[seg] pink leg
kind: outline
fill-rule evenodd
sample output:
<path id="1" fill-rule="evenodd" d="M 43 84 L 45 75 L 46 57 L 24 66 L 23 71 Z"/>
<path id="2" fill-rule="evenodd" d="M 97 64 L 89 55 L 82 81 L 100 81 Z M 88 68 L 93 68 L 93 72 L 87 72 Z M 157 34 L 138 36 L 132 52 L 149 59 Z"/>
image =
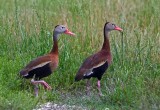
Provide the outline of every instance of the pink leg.
<path id="1" fill-rule="evenodd" d="M 46 82 L 42 80 L 36 81 L 33 79 L 32 78 L 31 83 L 35 85 L 38 84 L 40 84 L 44 86 L 44 88 L 48 90 L 52 89 Z"/>
<path id="2" fill-rule="evenodd" d="M 100 81 L 99 79 L 97 83 L 99 94 L 99 96 L 102 96 L 101 88 Z"/>
<path id="3" fill-rule="evenodd" d="M 90 93 L 90 81 L 91 80 L 87 79 L 86 88 L 87 89 L 86 93 L 89 97 Z"/>
<path id="4" fill-rule="evenodd" d="M 38 97 L 38 85 L 34 85 L 34 88 L 35 96 Z"/>

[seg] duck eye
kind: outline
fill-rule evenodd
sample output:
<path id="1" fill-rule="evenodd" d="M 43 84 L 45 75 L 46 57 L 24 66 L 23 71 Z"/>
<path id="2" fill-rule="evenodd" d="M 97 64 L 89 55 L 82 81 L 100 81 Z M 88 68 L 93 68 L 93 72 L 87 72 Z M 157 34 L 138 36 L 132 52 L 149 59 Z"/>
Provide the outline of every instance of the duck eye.
<path id="1" fill-rule="evenodd" d="M 64 29 L 64 27 L 61 28 Z"/>

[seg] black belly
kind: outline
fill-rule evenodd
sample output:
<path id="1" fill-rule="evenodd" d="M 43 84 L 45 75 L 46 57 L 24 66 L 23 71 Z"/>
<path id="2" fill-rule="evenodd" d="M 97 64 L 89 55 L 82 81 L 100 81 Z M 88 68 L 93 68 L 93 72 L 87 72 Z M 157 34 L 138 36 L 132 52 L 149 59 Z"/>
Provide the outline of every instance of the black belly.
<path id="1" fill-rule="evenodd" d="M 24 77 L 28 79 L 29 78 L 33 78 L 35 74 L 35 80 L 37 80 L 50 75 L 52 72 L 51 67 L 50 69 L 49 63 L 41 67 L 34 69 L 30 71 L 29 70 L 28 76 L 26 76 Z"/>
<path id="2" fill-rule="evenodd" d="M 90 79 L 91 77 L 95 77 L 99 79 L 97 80 L 101 80 L 103 74 L 104 74 L 108 67 L 108 62 L 105 62 L 104 64 L 99 67 L 93 69 L 92 71 L 93 73 L 92 74 L 88 76 L 84 76 L 84 79 Z"/>

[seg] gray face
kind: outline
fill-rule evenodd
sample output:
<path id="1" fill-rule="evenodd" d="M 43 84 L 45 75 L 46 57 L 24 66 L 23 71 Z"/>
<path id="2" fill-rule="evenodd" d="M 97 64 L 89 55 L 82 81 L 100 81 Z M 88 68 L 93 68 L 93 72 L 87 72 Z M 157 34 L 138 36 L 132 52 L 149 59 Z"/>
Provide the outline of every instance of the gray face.
<path id="1" fill-rule="evenodd" d="M 59 34 L 63 33 L 68 29 L 63 25 L 57 25 L 54 30 L 54 32 L 58 33 Z"/>
<path id="2" fill-rule="evenodd" d="M 108 23 L 106 26 L 106 30 L 111 31 L 111 30 L 115 30 L 116 26 L 116 25 L 112 23 Z"/>

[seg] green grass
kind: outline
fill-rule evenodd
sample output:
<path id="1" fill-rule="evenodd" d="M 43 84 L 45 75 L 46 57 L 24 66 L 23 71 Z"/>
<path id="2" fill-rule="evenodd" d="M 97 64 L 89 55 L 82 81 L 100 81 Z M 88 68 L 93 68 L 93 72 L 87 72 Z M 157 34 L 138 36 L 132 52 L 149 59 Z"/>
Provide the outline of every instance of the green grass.
<path id="1" fill-rule="evenodd" d="M 135 110 L 140 109 L 145 110 L 149 109 L 156 110 L 160 109 L 160 39 L 160 1 L 158 0 L 88 0 L 21 0 L 0 0 L 0 83 L 0 109 L 21 110 L 29 110 L 35 108 L 36 104 L 43 103 L 50 101 L 58 103 L 82 106 L 91 109 L 101 110 L 107 108 L 111 110 L 120 109 L 131 109 Z M 110 40 L 113 60 L 112 64 L 104 76 L 101 82 L 102 84 L 102 91 L 105 97 L 97 97 L 96 79 L 92 79 L 92 94 L 90 98 L 85 95 L 85 81 L 81 81 L 77 83 L 74 83 L 74 77 L 79 67 L 85 58 L 101 48 L 103 40 L 103 26 L 106 20 L 113 22 L 124 29 L 124 34 L 122 35 L 118 32 L 110 32 Z M 59 39 L 60 64 L 58 69 L 49 77 L 44 79 L 52 86 L 53 90 L 51 91 L 45 91 L 40 85 L 40 94 L 38 98 L 33 97 L 33 86 L 31 85 L 29 80 L 22 79 L 18 77 L 19 71 L 32 59 L 45 54 L 49 52 L 52 46 L 52 32 L 54 27 L 58 24 L 63 24 L 67 23 L 70 30 L 76 33 L 76 37 L 71 37 L 63 34 Z"/>

